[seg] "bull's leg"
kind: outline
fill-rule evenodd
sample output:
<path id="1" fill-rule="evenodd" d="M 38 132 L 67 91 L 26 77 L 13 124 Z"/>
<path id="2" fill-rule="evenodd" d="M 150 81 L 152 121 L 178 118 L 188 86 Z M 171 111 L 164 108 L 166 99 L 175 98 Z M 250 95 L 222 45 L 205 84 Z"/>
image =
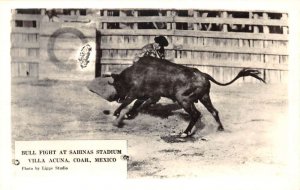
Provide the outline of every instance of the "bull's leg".
<path id="1" fill-rule="evenodd" d="M 121 116 L 120 115 L 120 113 L 122 110 L 123 109 L 129 105 L 134 99 L 132 98 L 126 98 L 123 102 L 115 111 L 113 115 L 117 117 Z"/>
<path id="2" fill-rule="evenodd" d="M 155 104 L 158 100 L 159 102 L 160 97 L 152 97 L 146 100 L 147 101 L 143 100 L 137 100 L 134 104 L 132 108 L 130 110 L 126 115 L 127 119 L 133 119 L 138 113 L 142 108 L 146 108 L 153 104 Z"/>
<path id="3" fill-rule="evenodd" d="M 141 105 L 146 101 L 142 100 L 136 100 L 133 106 L 127 114 L 126 112 L 126 119 L 132 119 L 137 116 L 138 112 L 138 108 L 142 106 Z"/>
<path id="4" fill-rule="evenodd" d="M 155 97 L 157 98 L 151 98 L 151 103 L 150 101 L 149 106 L 155 105 L 160 99 L 160 97 Z"/>
<path id="5" fill-rule="evenodd" d="M 219 125 L 218 127 L 218 131 L 224 131 L 224 129 L 219 117 L 218 112 L 213 106 L 210 98 L 209 94 L 205 94 L 200 100 L 201 102 L 213 116 L 218 124 Z"/>
<path id="6" fill-rule="evenodd" d="M 180 103 L 180 104 L 184 109 L 188 114 L 189 112 L 189 114 L 191 118 L 190 122 L 184 132 L 181 136 L 182 137 L 186 137 L 190 135 L 191 135 L 191 131 L 194 126 L 199 118 L 201 114 L 200 113 L 196 108 L 194 104 L 195 103 L 187 102 L 182 102 L 184 103 Z"/>
<path id="7" fill-rule="evenodd" d="M 142 108 L 146 108 L 150 106 L 151 105 L 156 104 L 160 99 L 160 97 L 152 97 L 148 99 L 147 99 L 142 106 L 138 108 L 138 111 L 142 109 Z"/>

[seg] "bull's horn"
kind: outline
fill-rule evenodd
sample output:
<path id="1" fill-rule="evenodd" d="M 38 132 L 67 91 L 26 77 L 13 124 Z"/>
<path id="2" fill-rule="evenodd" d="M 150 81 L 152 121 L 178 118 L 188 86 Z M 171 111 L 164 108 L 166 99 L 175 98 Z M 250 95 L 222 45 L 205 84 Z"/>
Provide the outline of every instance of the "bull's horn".
<path id="1" fill-rule="evenodd" d="M 112 73 L 110 72 L 106 72 L 101 76 L 106 77 L 111 77 Z"/>

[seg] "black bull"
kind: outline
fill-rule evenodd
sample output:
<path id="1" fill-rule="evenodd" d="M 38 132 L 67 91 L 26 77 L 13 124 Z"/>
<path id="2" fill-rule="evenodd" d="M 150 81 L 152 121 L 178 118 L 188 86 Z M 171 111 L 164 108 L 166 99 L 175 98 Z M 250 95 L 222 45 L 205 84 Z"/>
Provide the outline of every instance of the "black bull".
<path id="1" fill-rule="evenodd" d="M 114 115 L 119 117 L 122 110 L 124 108 L 135 100 L 137 100 L 131 109 L 127 114 L 127 117 L 132 117 L 136 115 L 138 109 L 142 106 L 144 107 L 154 102 L 158 101 L 160 97 L 165 97 L 171 99 L 179 104 L 190 116 L 190 121 L 182 136 L 189 136 L 193 127 L 201 115 L 194 105 L 199 100 L 213 116 L 218 124 L 218 130 L 223 132 L 224 128 L 219 118 L 218 112 L 212 104 L 209 93 L 210 93 L 210 81 L 218 85 L 224 86 L 229 85 L 241 77 L 250 76 L 262 81 L 266 82 L 258 76 L 259 71 L 251 69 L 242 69 L 233 80 L 227 83 L 222 83 L 218 82 L 208 74 L 202 72 L 197 69 L 188 67 L 170 62 L 166 60 L 159 59 L 151 57 L 143 57 L 137 62 L 124 70 L 119 74 L 112 74 L 113 83 L 107 82 L 114 87 L 114 92 L 111 93 L 105 98 L 109 101 L 115 101 L 122 102 L 120 106 L 115 110 Z M 91 91 L 96 92 L 91 87 Z"/>

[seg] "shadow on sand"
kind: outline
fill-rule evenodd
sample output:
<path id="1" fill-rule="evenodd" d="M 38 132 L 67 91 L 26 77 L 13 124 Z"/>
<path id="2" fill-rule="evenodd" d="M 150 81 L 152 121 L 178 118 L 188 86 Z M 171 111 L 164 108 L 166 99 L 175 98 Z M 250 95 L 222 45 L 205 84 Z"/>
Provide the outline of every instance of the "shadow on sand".
<path id="1" fill-rule="evenodd" d="M 148 114 L 155 117 L 165 118 L 167 118 L 170 116 L 175 115 L 174 111 L 181 110 L 182 108 L 177 104 L 171 103 L 173 104 L 162 104 L 159 103 L 152 105 L 146 108 L 142 108 L 141 110 L 141 114 L 142 113 Z M 185 120 L 189 120 L 189 115 L 186 113 L 180 113 Z"/>

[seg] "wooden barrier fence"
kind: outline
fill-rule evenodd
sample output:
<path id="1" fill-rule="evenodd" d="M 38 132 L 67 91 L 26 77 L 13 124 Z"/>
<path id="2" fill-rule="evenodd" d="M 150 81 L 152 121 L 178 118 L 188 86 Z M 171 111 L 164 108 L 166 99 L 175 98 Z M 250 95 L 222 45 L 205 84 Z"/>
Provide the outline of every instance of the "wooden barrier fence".
<path id="1" fill-rule="evenodd" d="M 188 14 L 180 17 L 180 10 L 158 10 L 158 13 L 164 12 L 158 16 L 141 16 L 144 10 L 135 10 L 131 11 L 131 15 L 126 15 L 127 10 L 102 10 L 97 20 L 100 34 L 97 40 L 100 45 L 101 57 L 100 61 L 101 67 L 101 73 L 108 72 L 117 72 L 131 64 L 134 57 L 144 45 L 153 42 L 156 35 L 163 35 L 167 37 L 169 45 L 166 49 L 166 58 L 176 63 L 199 68 L 203 71 L 213 75 L 217 75 L 218 80 L 225 81 L 235 76 L 240 69 L 246 67 L 253 68 L 257 68 L 261 70 L 264 78 L 269 82 L 273 82 L 286 81 L 287 77 L 288 63 L 288 25 L 286 13 L 248 12 L 243 12 L 249 15 L 247 18 L 234 18 L 234 16 L 241 12 L 225 11 L 212 11 L 218 13 L 213 17 L 207 17 L 210 11 L 194 10 L 188 10 Z M 273 19 L 269 18 L 268 14 L 277 17 Z M 249 78 L 250 83 L 255 81 Z M 141 25 L 147 23 L 149 25 Z M 160 24 L 160 28 L 156 26 Z"/>
<path id="2" fill-rule="evenodd" d="M 39 31 L 39 27 L 40 19 L 39 15 L 18 15 L 14 14 L 12 20 L 11 24 L 12 28 L 11 37 L 11 61 L 12 65 L 11 70 L 12 77 L 39 77 L 39 37 L 40 39 Z"/>
<path id="3" fill-rule="evenodd" d="M 34 9 L 30 14 L 13 11 L 11 41 L 12 76 L 36 77 L 59 73 L 63 76 L 67 76 L 69 71 L 61 68 L 49 58 L 49 38 L 62 28 L 73 28 L 78 30 L 85 36 L 81 38 L 71 32 L 60 33 L 56 37 L 55 46 L 50 50 L 62 63 L 74 65 L 77 59 L 75 55 L 76 49 L 86 42 L 96 42 L 92 49 L 97 51 L 91 61 L 93 68 L 93 75 L 99 76 L 106 72 L 118 72 L 132 64 L 132 60 L 145 44 L 154 42 L 155 36 L 164 35 L 169 40 L 169 45 L 166 49 L 166 58 L 176 63 L 198 68 L 214 76 L 218 80 L 225 82 L 234 77 L 240 69 L 246 67 L 260 69 L 266 82 L 286 82 L 288 71 L 288 14 L 274 11 L 242 11 L 220 10 L 196 10 L 118 9 L 111 10 L 99 9 L 56 9 L 59 13 L 57 18 L 48 19 L 46 9 Z M 245 79 L 244 82 L 256 82 L 251 79 Z M 26 12 L 26 9 L 21 11 Z"/>
<path id="4" fill-rule="evenodd" d="M 78 63 L 79 51 L 83 45 L 89 43 L 94 51 L 96 51 L 95 46 L 96 25 L 91 23 L 79 15 L 59 15 L 55 18 L 60 20 L 51 21 L 45 13 L 45 9 L 39 10 L 39 14 L 20 14 L 14 13 L 12 17 L 11 47 L 12 67 L 12 77 L 34 77 L 39 78 L 82 79 L 87 78 L 92 79 L 95 75 L 95 52 L 90 59 L 89 68 L 85 68 L 85 70 L 79 70 L 80 66 Z"/>

